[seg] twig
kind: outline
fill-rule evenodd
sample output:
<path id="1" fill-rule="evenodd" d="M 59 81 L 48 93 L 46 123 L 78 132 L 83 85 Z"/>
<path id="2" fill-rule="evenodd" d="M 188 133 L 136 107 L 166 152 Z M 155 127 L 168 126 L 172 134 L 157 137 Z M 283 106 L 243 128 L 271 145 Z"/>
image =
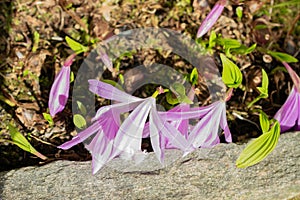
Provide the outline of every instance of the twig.
<path id="1" fill-rule="evenodd" d="M 42 140 L 38 138 L 33 135 L 31 135 L 29 136 L 40 142 L 54 147 L 58 147 L 57 146 L 50 143 Z"/>
<path id="2" fill-rule="evenodd" d="M 74 12 L 75 11 L 69 10 L 68 10 L 64 4 L 66 3 L 63 1 L 59 1 L 59 4 L 65 12 L 69 15 L 83 28 L 86 33 L 88 33 L 88 28 L 86 24 L 82 21 L 80 17 L 77 16 Z"/>

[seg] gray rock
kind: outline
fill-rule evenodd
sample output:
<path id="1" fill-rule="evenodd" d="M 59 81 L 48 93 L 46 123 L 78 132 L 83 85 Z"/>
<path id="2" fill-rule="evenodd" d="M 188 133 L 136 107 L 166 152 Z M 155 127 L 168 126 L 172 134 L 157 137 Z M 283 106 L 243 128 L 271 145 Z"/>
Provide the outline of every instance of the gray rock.
<path id="1" fill-rule="evenodd" d="M 124 167 L 124 162 L 115 161 L 93 176 L 91 172 L 91 162 L 57 161 L 41 167 L 28 167 L 0 173 L 0 194 L 3 200 L 10 199 L 92 199 L 211 199 L 291 199 L 300 199 L 300 132 L 295 133 L 287 133 L 282 135 L 276 148 L 265 160 L 254 166 L 244 169 L 237 169 L 234 162 L 245 145 L 227 144 L 221 144 L 212 149 L 200 149 L 185 157 L 178 159 L 161 170 L 155 162 L 155 156 L 151 154 L 139 167 L 129 166 Z M 173 159 L 178 157 L 178 152 L 169 151 L 167 156 Z"/>

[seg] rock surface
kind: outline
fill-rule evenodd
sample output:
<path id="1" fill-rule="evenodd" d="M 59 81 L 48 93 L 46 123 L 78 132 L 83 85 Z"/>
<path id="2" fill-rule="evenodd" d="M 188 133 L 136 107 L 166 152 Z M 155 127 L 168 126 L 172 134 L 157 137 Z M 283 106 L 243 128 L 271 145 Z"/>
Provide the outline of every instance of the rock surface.
<path id="1" fill-rule="evenodd" d="M 129 169 L 115 170 L 123 165 L 117 161 L 112 163 L 93 176 L 91 172 L 91 162 L 83 162 L 59 161 L 40 167 L 28 167 L 0 173 L 0 199 L 81 199 L 196 199 L 273 199 L 300 199 L 300 132 L 295 133 L 287 133 L 280 136 L 279 143 L 273 152 L 264 160 L 258 164 L 246 169 L 237 169 L 234 162 L 245 145 L 227 144 L 221 144 L 212 149 L 200 149 L 183 158 L 177 159 L 174 163 L 163 169 L 156 169 L 153 160 L 155 159 L 154 155 L 150 155 L 148 159 L 144 162 L 142 167 Z"/>

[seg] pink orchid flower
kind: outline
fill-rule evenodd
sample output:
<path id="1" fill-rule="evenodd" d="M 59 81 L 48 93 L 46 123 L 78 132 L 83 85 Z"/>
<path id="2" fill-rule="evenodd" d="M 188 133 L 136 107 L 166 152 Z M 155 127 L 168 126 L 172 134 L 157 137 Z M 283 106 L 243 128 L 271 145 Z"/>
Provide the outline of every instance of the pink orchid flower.
<path id="1" fill-rule="evenodd" d="M 227 123 L 226 112 L 226 105 L 225 101 L 221 100 L 207 106 L 195 108 L 191 108 L 187 111 L 171 112 L 159 113 L 161 116 L 161 118 L 170 121 L 182 120 L 193 119 L 200 119 L 195 126 L 191 126 L 184 124 L 185 128 L 189 130 L 188 137 L 189 149 L 195 149 L 201 147 L 212 147 L 219 143 L 220 143 L 219 136 L 219 125 L 224 131 L 225 138 L 227 142 L 232 142 L 231 134 Z"/>
<path id="2" fill-rule="evenodd" d="M 164 153 L 167 148 L 178 149 L 182 151 L 184 156 L 199 147 L 210 147 L 219 143 L 219 128 L 215 126 L 220 123 L 220 127 L 224 130 L 226 141 L 231 142 L 231 135 L 227 123 L 225 101 L 219 101 L 205 107 L 196 108 L 192 108 L 187 104 L 180 104 L 174 108 L 166 112 L 158 112 L 156 108 L 156 103 L 155 98 L 149 97 L 144 99 L 132 96 L 106 83 L 96 80 L 89 80 L 89 87 L 90 91 L 104 98 L 119 102 L 108 106 L 104 106 L 99 109 L 92 120 L 93 124 L 85 130 L 81 132 L 71 140 L 59 146 L 59 148 L 68 149 L 77 144 L 86 140 L 93 135 L 92 141 L 85 147 L 91 152 L 93 160 L 92 163 L 93 175 L 107 163 L 116 157 L 136 161 L 137 163 L 142 161 L 147 154 L 141 150 L 142 138 L 150 137 L 152 148 L 158 160 L 163 164 L 164 162 Z M 189 119 L 201 119 L 195 126 L 189 125 Z M 121 123 L 121 114 L 132 111 L 125 120 Z"/>
<path id="3" fill-rule="evenodd" d="M 59 148 L 68 149 L 77 144 L 84 141 L 95 134 L 91 142 L 87 145 L 87 149 L 91 152 L 93 159 L 93 173 L 95 173 L 104 166 L 107 162 L 118 156 L 122 158 L 133 160 L 140 162 L 146 154 L 142 152 L 141 147 L 142 137 L 145 124 L 149 115 L 149 128 L 152 147 L 157 157 L 162 164 L 164 161 L 164 139 L 167 138 L 172 142 L 173 146 L 185 152 L 187 151 L 187 140 L 182 136 L 178 130 L 169 123 L 162 120 L 157 111 L 156 108 L 155 98 L 151 97 L 144 99 L 134 97 L 108 84 L 95 80 L 89 80 L 90 87 L 89 90 L 101 97 L 120 102 L 112 105 L 102 107 L 97 111 L 96 115 L 93 119 L 94 123 L 85 130 L 81 132 L 71 140 L 59 146 Z M 121 113 L 124 113 L 132 111 L 126 119 L 120 124 L 120 117 Z"/>
<path id="4" fill-rule="evenodd" d="M 199 29 L 198 30 L 197 34 L 197 38 L 201 37 L 209 31 L 216 22 L 221 14 L 223 10 L 225 5 L 226 5 L 226 0 L 219 0 L 215 5 L 208 15 L 202 23 Z"/>
<path id="5" fill-rule="evenodd" d="M 59 112 L 61 112 L 64 108 L 67 102 L 68 96 L 69 96 L 70 78 L 70 67 L 73 62 L 73 60 L 76 55 L 74 54 L 67 58 L 67 59 L 61 69 L 61 70 L 56 77 L 50 91 L 48 105 L 50 111 L 50 115 L 53 117 Z"/>
<path id="6" fill-rule="evenodd" d="M 293 128 L 294 130 L 299 131 L 300 129 L 300 79 L 299 77 L 293 69 L 285 62 L 283 62 L 283 64 L 286 68 L 290 75 L 294 84 L 294 85 L 287 99 L 280 109 L 277 112 L 274 117 L 275 119 L 279 121 L 281 129 L 281 132 L 284 132 Z"/>

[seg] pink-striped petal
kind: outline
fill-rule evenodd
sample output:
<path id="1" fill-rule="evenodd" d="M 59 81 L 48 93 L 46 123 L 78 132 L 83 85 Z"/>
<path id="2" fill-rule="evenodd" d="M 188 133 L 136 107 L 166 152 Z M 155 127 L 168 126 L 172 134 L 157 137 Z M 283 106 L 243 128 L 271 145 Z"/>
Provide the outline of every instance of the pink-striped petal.
<path id="1" fill-rule="evenodd" d="M 155 99 L 151 97 L 146 99 L 132 111 L 132 112 L 125 120 L 122 124 L 118 131 L 115 139 L 114 142 L 116 149 L 113 156 L 118 156 L 122 153 L 121 157 L 129 159 L 133 158 L 135 153 L 141 152 L 141 143 L 143 131 L 148 115 L 149 111 L 150 111 L 152 106 L 151 106 L 155 100 Z"/>
<path id="2" fill-rule="evenodd" d="M 192 151 L 192 150 L 188 143 L 186 138 L 173 126 L 168 122 L 167 121 L 162 119 L 159 115 L 155 107 L 154 106 L 155 109 L 152 109 L 150 113 L 150 132 L 151 142 L 153 149 L 156 154 L 157 157 L 161 163 L 163 163 L 164 153 L 164 148 L 166 139 L 177 149 L 181 150 L 186 154 Z"/>
<path id="3" fill-rule="evenodd" d="M 119 103 L 106 106 L 104 106 L 98 109 L 96 114 L 94 118 L 92 118 L 92 121 L 95 121 L 99 119 L 103 114 L 111 110 L 113 111 L 112 115 L 114 116 L 118 116 L 120 112 L 121 113 L 122 113 L 130 111 L 137 107 L 137 106 L 143 102 L 143 100 L 139 100 L 141 101 L 136 101 L 128 103 Z"/>
<path id="4" fill-rule="evenodd" d="M 89 84 L 89 90 L 94 93 L 100 96 L 100 97 L 108 99 L 117 101 L 118 102 L 125 102 L 127 103 L 136 101 L 140 101 L 141 99 L 128 94 L 126 92 L 122 91 L 111 85 L 95 79 L 90 79 L 92 80 L 88 80 Z"/>
<path id="5" fill-rule="evenodd" d="M 72 140 L 66 142 L 59 146 L 57 147 L 65 150 L 70 148 L 82 142 L 92 135 L 100 129 L 101 129 L 101 124 L 98 123 L 100 122 L 96 122 L 81 132 L 76 135 L 76 136 L 72 138 Z"/>
<path id="6" fill-rule="evenodd" d="M 226 111 L 226 106 L 224 102 L 224 107 L 221 115 L 220 126 L 224 131 L 225 140 L 230 143 L 231 141 L 232 143 L 232 136 L 227 122 Z"/>
<path id="7" fill-rule="evenodd" d="M 221 120 L 221 115 L 224 108 L 222 104 L 226 103 L 222 101 L 218 101 L 208 114 L 206 114 L 195 126 L 191 132 L 189 136 L 188 141 L 192 144 L 194 148 L 197 148 L 202 146 L 209 147 L 213 140 L 214 142 L 218 136 L 220 120 Z"/>

